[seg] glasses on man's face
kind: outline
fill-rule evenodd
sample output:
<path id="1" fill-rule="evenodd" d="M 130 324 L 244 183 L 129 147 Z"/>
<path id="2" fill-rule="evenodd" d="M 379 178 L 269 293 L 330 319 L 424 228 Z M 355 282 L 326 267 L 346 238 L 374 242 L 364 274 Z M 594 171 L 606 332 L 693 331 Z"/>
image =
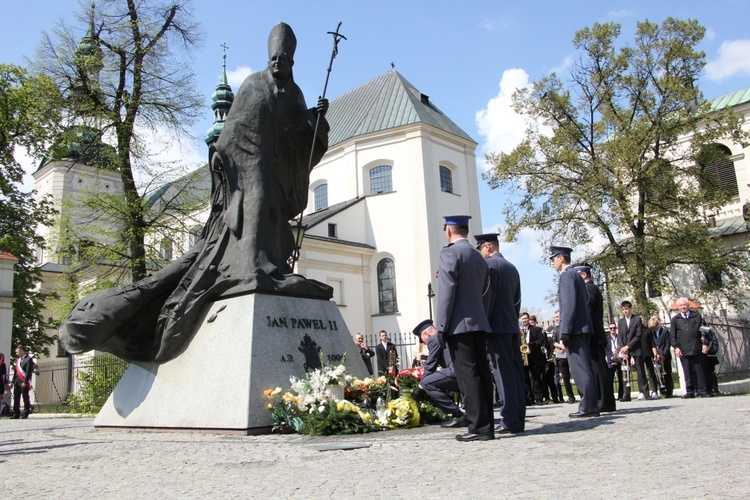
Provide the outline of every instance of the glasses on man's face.
<path id="1" fill-rule="evenodd" d="M 609 330 L 613 330 L 612 331 L 616 330 L 616 327 L 609 327 Z"/>

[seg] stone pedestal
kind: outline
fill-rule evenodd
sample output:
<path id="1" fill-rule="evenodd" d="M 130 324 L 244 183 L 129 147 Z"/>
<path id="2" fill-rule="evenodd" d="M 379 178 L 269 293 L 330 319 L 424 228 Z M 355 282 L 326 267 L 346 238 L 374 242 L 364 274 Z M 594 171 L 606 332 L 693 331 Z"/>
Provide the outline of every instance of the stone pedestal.
<path id="1" fill-rule="evenodd" d="M 367 371 L 335 302 L 261 294 L 250 294 L 209 303 L 197 324 L 195 334 L 185 351 L 173 360 L 163 364 L 151 363 L 132 363 L 95 420 L 94 427 L 152 430 L 178 430 L 248 434 L 270 431 L 271 421 L 264 390 L 277 387 L 288 388 L 290 376 L 300 377 L 320 365 L 320 353 L 326 365 L 340 365 L 344 357 L 348 373 L 364 379 Z"/>

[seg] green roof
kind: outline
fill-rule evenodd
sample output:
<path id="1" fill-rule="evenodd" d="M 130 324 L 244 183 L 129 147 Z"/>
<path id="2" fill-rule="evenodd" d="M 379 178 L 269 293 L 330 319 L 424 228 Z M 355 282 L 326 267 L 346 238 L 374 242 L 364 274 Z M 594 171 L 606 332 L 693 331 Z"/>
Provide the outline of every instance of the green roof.
<path id="1" fill-rule="evenodd" d="M 750 101 L 750 87 L 739 90 L 720 96 L 710 100 L 711 108 L 712 110 L 723 109 L 723 108 L 736 106 Z"/>
<path id="2" fill-rule="evenodd" d="M 418 90 L 394 69 L 393 69 L 331 101 L 329 110 L 326 116 L 331 127 L 329 135 L 329 145 L 333 146 L 346 140 L 358 136 L 417 123 L 424 123 L 472 142 L 477 143 L 472 138 L 444 114 L 430 101 L 429 97 Z"/>

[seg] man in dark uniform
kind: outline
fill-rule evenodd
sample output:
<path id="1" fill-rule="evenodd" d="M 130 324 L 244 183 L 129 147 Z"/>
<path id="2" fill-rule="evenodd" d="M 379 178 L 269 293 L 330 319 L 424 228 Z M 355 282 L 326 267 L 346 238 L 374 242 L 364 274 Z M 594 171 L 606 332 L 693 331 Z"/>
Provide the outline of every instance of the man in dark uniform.
<path id="1" fill-rule="evenodd" d="M 468 423 L 468 433 L 456 435 L 456 440 L 463 441 L 489 440 L 494 439 L 493 394 L 492 375 L 487 358 L 486 333 L 491 331 L 483 304 L 483 293 L 488 285 L 487 265 L 481 256 L 467 240 L 469 216 L 446 216 L 444 230 L 449 243 L 440 252 L 438 275 L 437 327 L 440 335 L 448 346 L 463 399 Z"/>
<path id="2" fill-rule="evenodd" d="M 569 414 L 571 418 L 599 416 L 598 403 L 598 397 L 595 378 L 591 367 L 590 338 L 593 332 L 590 316 L 588 310 L 588 295 L 583 279 L 570 265 L 571 247 L 550 246 L 550 259 L 555 270 L 559 272 L 558 297 L 560 308 L 560 323 L 559 327 L 560 339 L 567 348 L 569 364 L 581 398 L 577 412 Z"/>
<path id="3" fill-rule="evenodd" d="M 707 397 L 707 388 L 705 374 L 705 355 L 708 351 L 708 346 L 703 346 L 700 328 L 702 321 L 701 316 L 689 309 L 689 300 L 685 297 L 681 297 L 676 301 L 679 312 L 671 319 L 670 338 L 676 356 L 682 364 L 685 380 L 685 393 L 682 398 Z"/>
<path id="4" fill-rule="evenodd" d="M 521 302 L 520 278 L 516 267 L 504 258 L 499 251 L 497 234 L 488 234 L 476 235 L 477 248 L 488 264 L 490 284 L 485 295 L 485 306 L 491 330 L 487 337 L 487 343 L 496 383 L 502 387 L 504 402 L 501 412 L 501 422 L 495 429 L 496 433 L 518 433 L 524 431 L 526 407 L 522 356 L 520 350 L 520 334 L 518 326 L 518 318 Z"/>
<path id="5" fill-rule="evenodd" d="M 450 419 L 440 426 L 447 428 L 464 427 L 468 425 L 468 419 L 455 402 L 453 398 L 447 392 L 458 392 L 459 388 L 450 355 L 441 345 L 432 320 L 428 319 L 418 324 L 412 331 L 428 347 L 428 356 L 419 386 L 424 392 L 446 415 L 451 415 Z"/>
<path id="6" fill-rule="evenodd" d="M 607 373 L 608 369 L 605 357 L 605 349 L 607 342 L 607 336 L 603 324 L 603 299 L 600 289 L 593 281 L 590 266 L 584 263 L 575 265 L 574 268 L 584 280 L 588 296 L 588 308 L 593 328 L 593 333 L 590 340 L 591 364 L 596 379 L 598 392 L 598 406 L 600 412 L 616 412 L 616 405 L 611 385 L 607 386 Z"/>
<path id="7" fill-rule="evenodd" d="M 15 348 L 16 359 L 14 369 L 14 402 L 12 419 L 27 419 L 31 409 L 29 394 L 33 373 L 34 363 L 31 357 L 27 353 L 24 347 L 20 345 Z M 20 404 L 21 398 L 23 399 L 24 409 L 23 414 L 20 410 Z"/>

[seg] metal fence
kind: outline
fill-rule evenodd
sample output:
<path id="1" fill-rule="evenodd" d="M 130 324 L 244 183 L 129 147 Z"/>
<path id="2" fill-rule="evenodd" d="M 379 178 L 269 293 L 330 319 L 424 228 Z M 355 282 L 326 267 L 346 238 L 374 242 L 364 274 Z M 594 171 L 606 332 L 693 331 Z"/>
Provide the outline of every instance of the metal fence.
<path id="1" fill-rule="evenodd" d="M 114 389 L 129 363 L 110 355 L 105 355 L 90 358 L 83 361 L 72 358 L 56 359 L 37 368 L 33 381 L 32 398 L 35 412 L 42 413 L 62 412 L 71 411 L 68 401 L 69 394 L 73 393 L 80 394 L 84 391 L 91 399 L 104 402 Z M 87 384 L 86 379 L 91 380 Z"/>
<path id="2" fill-rule="evenodd" d="M 391 342 L 395 345 L 399 360 L 398 364 L 400 369 L 411 367 L 414 354 L 419 350 L 419 339 L 411 332 L 398 332 L 392 333 L 388 333 Z M 365 342 L 367 346 L 374 350 L 376 345 L 380 343 L 379 332 L 369 334 L 365 334 Z M 372 367 L 376 370 L 376 364 Z"/>
<path id="3" fill-rule="evenodd" d="M 704 315 L 704 319 L 713 329 L 719 339 L 719 364 L 716 370 L 718 375 L 740 376 L 750 374 L 750 320 L 737 317 L 728 317 L 723 314 L 718 315 Z"/>

